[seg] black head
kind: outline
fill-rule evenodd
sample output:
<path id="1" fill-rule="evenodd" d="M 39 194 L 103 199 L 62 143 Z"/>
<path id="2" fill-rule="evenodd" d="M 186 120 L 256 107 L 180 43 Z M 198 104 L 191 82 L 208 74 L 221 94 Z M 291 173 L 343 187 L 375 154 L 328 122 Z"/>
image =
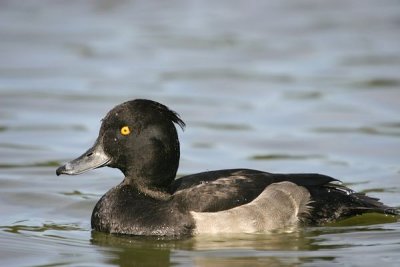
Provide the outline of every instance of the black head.
<path id="1" fill-rule="evenodd" d="M 145 186 L 163 188 L 167 187 L 174 180 L 179 163 L 180 151 L 178 136 L 174 123 L 179 125 L 183 129 L 185 124 L 179 117 L 179 115 L 162 104 L 149 100 L 139 99 L 123 103 L 113 108 L 103 119 L 98 138 L 94 146 L 81 156 L 61 167 L 57 170 L 57 174 L 78 174 L 91 169 L 106 166 L 120 169 L 128 179 L 135 180 Z"/>

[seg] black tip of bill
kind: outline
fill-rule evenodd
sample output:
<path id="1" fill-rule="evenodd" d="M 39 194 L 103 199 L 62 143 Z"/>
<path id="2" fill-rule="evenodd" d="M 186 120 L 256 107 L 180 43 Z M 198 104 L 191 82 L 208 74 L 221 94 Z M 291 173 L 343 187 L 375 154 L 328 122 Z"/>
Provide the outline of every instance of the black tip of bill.
<path id="1" fill-rule="evenodd" d="M 57 176 L 59 176 L 64 173 L 66 169 L 65 170 L 65 165 L 62 165 L 64 166 L 59 166 L 61 167 L 57 168 L 56 173 Z"/>

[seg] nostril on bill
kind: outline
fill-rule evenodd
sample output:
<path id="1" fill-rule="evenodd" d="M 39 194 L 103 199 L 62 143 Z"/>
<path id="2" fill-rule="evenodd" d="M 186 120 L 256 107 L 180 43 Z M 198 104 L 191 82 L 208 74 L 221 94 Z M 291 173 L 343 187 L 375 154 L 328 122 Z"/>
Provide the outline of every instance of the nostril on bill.
<path id="1" fill-rule="evenodd" d="M 93 152 L 91 152 L 87 154 L 86 157 L 89 157 L 93 155 Z"/>

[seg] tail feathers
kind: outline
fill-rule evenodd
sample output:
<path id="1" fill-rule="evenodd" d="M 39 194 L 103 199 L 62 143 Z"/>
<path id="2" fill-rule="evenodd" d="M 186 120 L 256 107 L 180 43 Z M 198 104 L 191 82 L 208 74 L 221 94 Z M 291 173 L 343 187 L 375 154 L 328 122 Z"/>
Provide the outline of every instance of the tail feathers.
<path id="1" fill-rule="evenodd" d="M 372 212 L 390 215 L 400 215 L 400 209 L 385 205 L 376 198 L 370 197 L 362 193 L 357 193 L 343 185 L 336 182 L 320 187 L 309 187 L 313 202 L 312 204 L 313 208 L 311 216 L 309 218 L 309 223 L 318 225 L 335 221 L 366 213 L 370 213 Z"/>
<path id="2" fill-rule="evenodd" d="M 380 202 L 378 198 L 369 197 L 362 193 L 354 193 L 350 195 L 355 198 L 361 205 L 358 207 L 349 207 L 358 210 L 363 213 L 368 212 L 374 212 L 381 213 L 389 215 L 400 215 L 400 209 L 388 206 Z"/>

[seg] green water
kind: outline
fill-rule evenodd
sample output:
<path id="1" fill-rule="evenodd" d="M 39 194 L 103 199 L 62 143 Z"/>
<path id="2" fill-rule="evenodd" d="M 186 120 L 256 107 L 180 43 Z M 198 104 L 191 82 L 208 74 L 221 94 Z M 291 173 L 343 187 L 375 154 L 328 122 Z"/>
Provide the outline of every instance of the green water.
<path id="1" fill-rule="evenodd" d="M 102 116 L 116 104 L 134 98 L 149 98 L 163 103 L 180 113 L 187 125 L 186 131 L 180 133 L 182 154 L 179 175 L 215 169 L 244 167 L 274 172 L 314 172 L 327 174 L 342 180 L 354 189 L 379 198 L 388 205 L 400 207 L 400 3 L 393 0 L 318 1 L 314 0 L 284 1 L 88 1 L 10 1 L 0 1 L 0 266 L 328 266 L 332 265 L 355 266 L 400 266 L 400 224 L 397 218 L 372 214 L 321 227 L 307 227 L 292 233 L 274 233 L 266 235 L 204 236 L 182 240 L 165 240 L 112 236 L 90 231 L 90 216 L 95 203 L 107 190 L 121 181 L 122 175 L 116 170 L 103 168 L 75 177 L 56 177 L 55 170 L 58 165 L 81 154 L 95 141 Z"/>

